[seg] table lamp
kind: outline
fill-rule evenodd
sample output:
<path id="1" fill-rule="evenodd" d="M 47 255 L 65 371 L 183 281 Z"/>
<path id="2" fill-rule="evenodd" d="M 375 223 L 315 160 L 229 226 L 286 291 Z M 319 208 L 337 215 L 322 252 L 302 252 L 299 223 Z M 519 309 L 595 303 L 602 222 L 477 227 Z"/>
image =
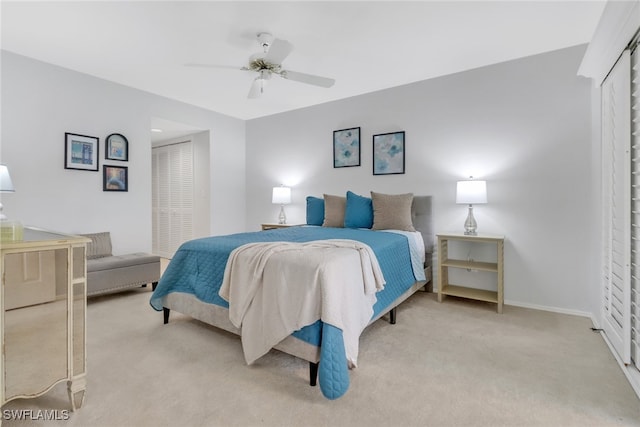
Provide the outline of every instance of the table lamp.
<path id="1" fill-rule="evenodd" d="M 273 187 L 272 198 L 272 204 L 280 204 L 281 207 L 279 215 L 279 224 L 286 224 L 286 216 L 284 210 L 284 204 L 291 204 L 291 188 L 283 186 Z"/>
<path id="2" fill-rule="evenodd" d="M 4 193 L 7 192 L 16 192 L 12 182 L 8 169 L 6 165 L 0 164 L 0 192 Z M 3 211 L 3 206 L 0 200 L 0 221 L 4 221 L 8 219 L 7 218 L 2 211 Z"/>
<path id="3" fill-rule="evenodd" d="M 473 215 L 473 204 L 483 204 L 487 203 L 487 198 L 486 181 L 480 180 L 473 180 L 473 176 L 470 179 L 457 182 L 456 203 L 461 204 L 468 204 L 468 215 L 464 224 L 465 231 L 464 232 L 465 235 L 477 235 L 477 223 Z"/>
<path id="4" fill-rule="evenodd" d="M 9 221 L 7 217 L 3 212 L 3 206 L 0 200 L 0 240 L 6 242 L 23 240 L 23 228 L 20 222 L 16 221 Z M 0 193 L 13 193 L 15 190 L 7 166 L 3 164 L 0 164 Z"/>

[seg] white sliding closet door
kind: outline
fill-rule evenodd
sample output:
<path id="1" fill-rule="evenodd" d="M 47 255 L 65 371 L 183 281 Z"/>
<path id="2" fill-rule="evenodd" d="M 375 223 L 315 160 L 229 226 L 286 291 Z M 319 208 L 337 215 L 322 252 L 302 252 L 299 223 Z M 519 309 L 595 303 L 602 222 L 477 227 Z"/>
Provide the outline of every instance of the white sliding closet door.
<path id="1" fill-rule="evenodd" d="M 632 255 L 631 286 L 631 358 L 636 367 L 640 370 L 640 52 L 636 49 L 631 55 L 631 137 L 631 198 L 632 202 L 631 215 L 631 251 Z"/>
<path id="2" fill-rule="evenodd" d="M 627 49 L 620 58 L 602 85 L 602 93 L 603 199 L 603 279 L 604 285 L 603 328 L 609 340 L 626 365 L 630 363 L 631 336 L 631 314 L 630 310 L 631 282 L 631 161 L 631 93 L 630 89 L 631 79 L 630 53 Z"/>
<path id="3" fill-rule="evenodd" d="M 191 141 L 152 148 L 152 219 L 153 249 L 154 253 L 167 258 L 172 258 L 178 247 L 184 242 L 193 238 L 193 222 L 194 190 L 193 167 L 193 150 Z"/>

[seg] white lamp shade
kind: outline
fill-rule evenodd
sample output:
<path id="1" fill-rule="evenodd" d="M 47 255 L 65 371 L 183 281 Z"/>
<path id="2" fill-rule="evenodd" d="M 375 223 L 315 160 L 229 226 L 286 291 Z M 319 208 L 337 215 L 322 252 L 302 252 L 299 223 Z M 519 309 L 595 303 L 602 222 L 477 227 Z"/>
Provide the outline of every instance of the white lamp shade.
<path id="1" fill-rule="evenodd" d="M 288 187 L 281 186 L 273 188 L 272 199 L 272 204 L 291 204 L 291 189 Z"/>
<path id="2" fill-rule="evenodd" d="M 487 203 L 487 198 L 486 181 L 476 180 L 457 181 L 456 203 L 461 204 L 482 204 Z"/>
<path id="3" fill-rule="evenodd" d="M 6 165 L 0 165 L 0 192 L 13 192 L 15 191 L 8 169 Z"/>

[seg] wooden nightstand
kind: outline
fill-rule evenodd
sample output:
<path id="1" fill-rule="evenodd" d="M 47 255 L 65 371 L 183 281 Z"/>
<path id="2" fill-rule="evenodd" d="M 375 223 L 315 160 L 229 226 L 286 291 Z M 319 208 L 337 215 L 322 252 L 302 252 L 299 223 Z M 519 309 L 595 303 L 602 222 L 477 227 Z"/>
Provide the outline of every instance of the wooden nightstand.
<path id="1" fill-rule="evenodd" d="M 269 223 L 262 223 L 261 226 L 263 231 L 266 230 L 291 227 L 299 226 L 299 224 L 289 224 Z"/>
<path id="2" fill-rule="evenodd" d="M 504 297 L 504 236 L 477 235 L 476 236 L 453 233 L 449 234 L 437 234 L 438 244 L 438 301 L 442 303 L 443 295 L 448 295 L 496 303 L 498 313 L 502 313 Z M 463 259 L 449 259 L 449 245 L 450 241 L 466 242 L 470 244 L 479 243 L 495 243 L 497 251 L 496 262 L 485 262 Z M 453 268 L 493 272 L 496 273 L 497 290 L 493 291 L 449 284 L 449 268 Z"/>

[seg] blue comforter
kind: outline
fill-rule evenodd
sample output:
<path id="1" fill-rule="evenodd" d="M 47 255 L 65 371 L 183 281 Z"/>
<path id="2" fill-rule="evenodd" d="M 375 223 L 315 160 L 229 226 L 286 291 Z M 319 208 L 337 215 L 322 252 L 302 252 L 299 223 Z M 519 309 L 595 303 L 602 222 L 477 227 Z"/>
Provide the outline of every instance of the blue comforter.
<path id="1" fill-rule="evenodd" d="M 246 243 L 280 241 L 301 242 L 330 239 L 348 239 L 360 241 L 370 246 L 375 253 L 386 281 L 385 290 L 378 292 L 373 317 L 385 310 L 395 300 L 415 283 L 416 279 L 411 264 L 407 237 L 399 234 L 359 229 L 335 228 L 309 226 L 284 228 L 258 232 L 251 232 L 197 239 L 184 243 L 178 250 L 168 266 L 150 300 L 151 306 L 158 311 L 162 309 L 162 298 L 169 293 L 178 292 L 192 294 L 202 301 L 228 308 L 228 303 L 218 295 L 227 261 L 232 250 Z M 297 338 L 318 346 L 322 341 L 319 370 L 319 382 L 323 395 L 330 399 L 338 398 L 347 391 L 349 384 L 348 370 L 341 329 L 318 321 L 313 324 L 305 327 L 293 334 Z"/>

